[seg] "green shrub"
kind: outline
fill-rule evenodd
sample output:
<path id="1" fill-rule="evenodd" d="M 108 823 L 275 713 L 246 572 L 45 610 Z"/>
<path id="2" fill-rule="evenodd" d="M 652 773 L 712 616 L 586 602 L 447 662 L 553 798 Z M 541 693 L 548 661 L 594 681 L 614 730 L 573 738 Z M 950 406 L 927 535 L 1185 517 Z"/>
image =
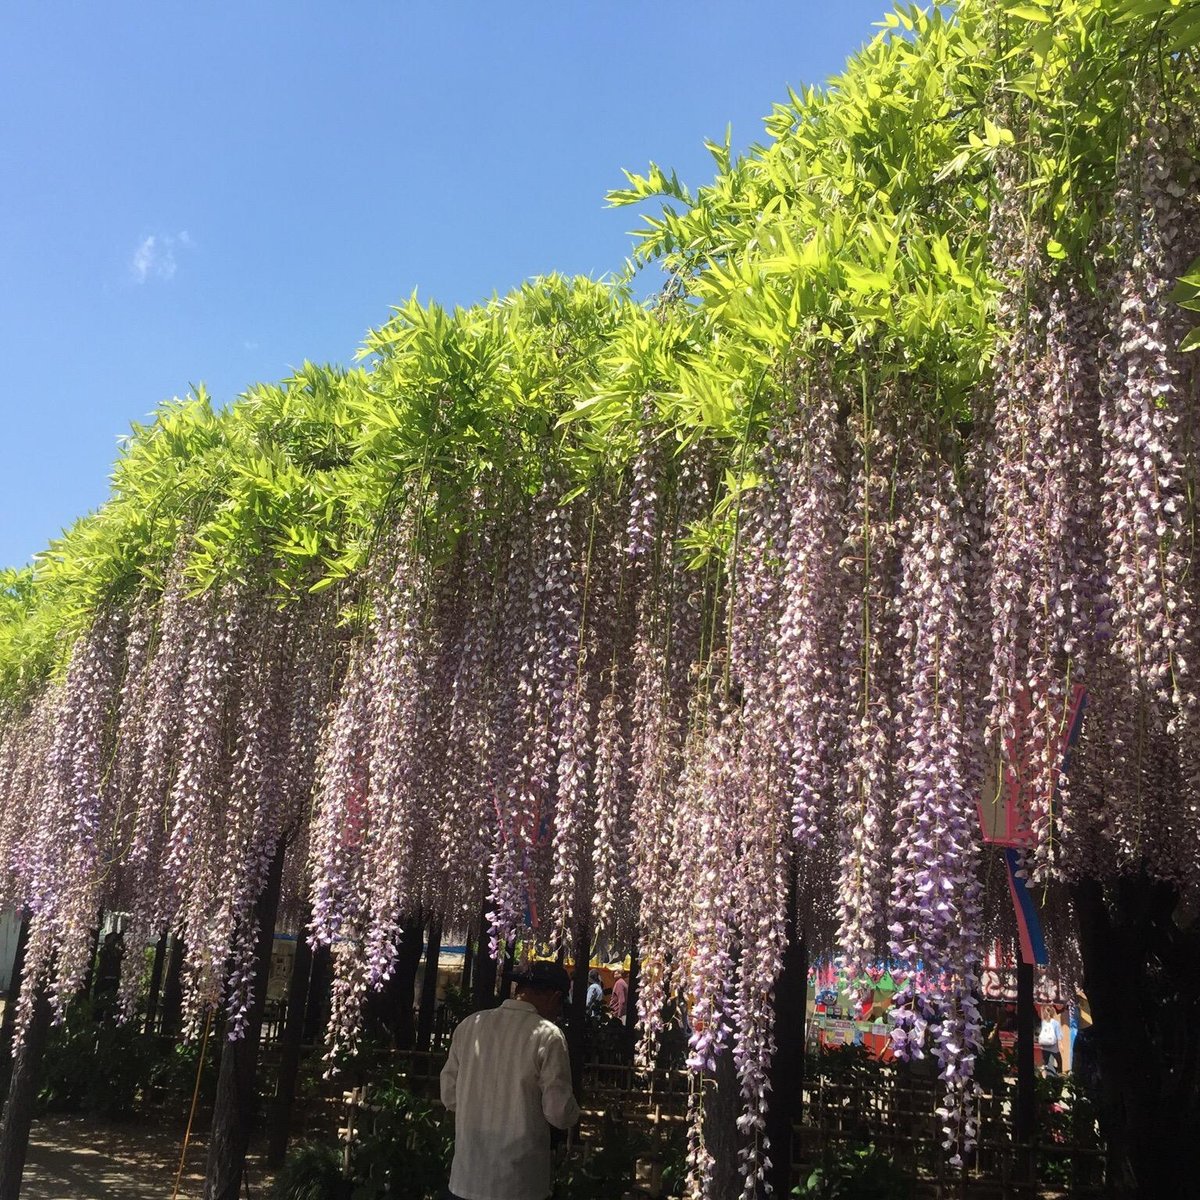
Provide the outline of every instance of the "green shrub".
<path id="1" fill-rule="evenodd" d="M 353 1183 L 350 1200 L 440 1200 L 445 1191 L 453 1146 L 453 1124 L 441 1106 L 418 1098 L 396 1084 L 371 1088 L 366 1099 L 371 1111 L 361 1110 L 356 1121 L 357 1134 L 352 1161 Z"/>
<path id="2" fill-rule="evenodd" d="M 52 1029 L 43 1061 L 39 1105 L 44 1111 L 93 1113 L 110 1118 L 130 1117 L 141 1090 L 150 1077 L 161 1053 L 154 1041 L 143 1036 L 139 1022 L 119 1023 L 104 1014 L 104 1004 L 99 1007 L 92 1000 L 77 1000 L 68 1006 L 63 1023 Z"/>
<path id="3" fill-rule="evenodd" d="M 1075 1147 L 1097 1145 L 1099 1140 L 1096 1111 L 1092 1103 L 1076 1086 L 1072 1076 L 1039 1076 L 1035 1082 L 1037 1105 L 1037 1180 L 1042 1186 L 1065 1190 L 1082 1182 L 1099 1183 L 1090 1178 L 1098 1169 L 1097 1159 L 1075 1155 Z"/>
<path id="4" fill-rule="evenodd" d="M 337 1151 L 331 1147 L 318 1144 L 304 1144 L 292 1151 L 274 1184 L 271 1192 L 272 1200 L 339 1200 L 343 1194 L 341 1160 Z"/>
<path id="5" fill-rule="evenodd" d="M 163 1043 L 159 1041 L 150 1062 L 146 1083 L 150 1089 L 190 1100 L 195 1088 L 202 1042 Z M 206 1105 L 211 1103 L 215 1096 L 220 1054 L 220 1042 L 211 1033 L 205 1051 L 203 1067 L 200 1077 L 199 1102 Z"/>
<path id="6" fill-rule="evenodd" d="M 341 1180 L 341 1153 L 331 1146 L 305 1145 L 291 1153 L 272 1193 L 274 1200 L 434 1200 L 444 1198 L 453 1148 L 453 1120 L 436 1104 L 420 1099 L 397 1085 L 373 1087 L 367 1095 L 367 1105 L 355 1114 L 356 1136 L 351 1161 L 351 1180 Z M 620 1113 L 610 1112 L 587 1157 L 572 1157 L 559 1172 L 554 1196 L 563 1200 L 612 1200 L 632 1184 L 636 1159 L 657 1152 L 663 1163 L 664 1198 L 682 1196 L 685 1180 L 686 1139 L 682 1127 L 673 1127 L 666 1138 L 640 1125 L 630 1125 Z"/>
<path id="7" fill-rule="evenodd" d="M 913 1193 L 912 1183 L 895 1170 L 890 1160 L 873 1146 L 846 1147 L 841 1156 L 816 1169 L 792 1192 L 792 1196 L 812 1200 L 909 1200 Z"/>
<path id="8" fill-rule="evenodd" d="M 455 1026 L 468 1015 L 475 1011 L 473 998 L 470 992 L 456 985 L 448 985 L 445 990 L 443 1000 L 443 1009 L 448 1013 L 447 1020 L 451 1028 Z"/>
<path id="9" fill-rule="evenodd" d="M 686 1180 L 686 1138 L 681 1126 L 674 1126 L 666 1142 L 644 1125 L 628 1122 L 622 1114 L 610 1110 L 605 1114 L 599 1136 L 588 1148 L 591 1152 L 587 1156 L 569 1159 L 559 1174 L 554 1195 L 562 1200 L 613 1200 L 629 1188 L 633 1181 L 637 1159 L 656 1153 L 662 1162 L 663 1197 L 681 1196 Z"/>

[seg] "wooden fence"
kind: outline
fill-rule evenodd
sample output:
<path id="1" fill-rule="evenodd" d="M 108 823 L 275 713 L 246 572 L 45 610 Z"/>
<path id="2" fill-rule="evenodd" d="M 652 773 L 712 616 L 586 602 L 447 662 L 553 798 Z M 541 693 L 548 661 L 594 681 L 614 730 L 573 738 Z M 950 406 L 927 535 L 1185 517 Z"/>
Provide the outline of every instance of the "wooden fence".
<path id="1" fill-rule="evenodd" d="M 1095 1122 L 1086 1104 L 1065 1087 L 1055 1098 L 1052 1083 L 1042 1085 L 1038 1108 L 1038 1135 L 1031 1146 L 1018 1146 L 1014 1132 L 1015 1080 L 1002 1077 L 980 1095 L 978 1136 L 961 1169 L 951 1166 L 952 1151 L 944 1147 L 941 1082 L 901 1068 L 874 1064 L 862 1070 L 814 1071 L 805 1090 L 804 1123 L 798 1127 L 797 1167 L 817 1165 L 852 1147 L 874 1145 L 899 1171 L 918 1184 L 918 1194 L 948 1200 L 953 1197 L 1034 1197 L 1058 1195 L 1083 1198 L 1104 1195 L 1104 1152 Z"/>
<path id="2" fill-rule="evenodd" d="M 1054 1101 L 1046 1084 L 1040 1097 L 1039 1138 L 1032 1146 L 1019 1147 L 1013 1138 L 1013 1080 L 1001 1078 L 980 1097 L 979 1139 L 960 1170 L 951 1166 L 938 1109 L 942 1099 L 939 1081 L 906 1069 L 834 1055 L 809 1058 L 802 1123 L 795 1127 L 793 1178 L 796 1183 L 817 1167 L 855 1149 L 873 1145 L 899 1173 L 912 1180 L 918 1196 L 934 1200 L 1026 1200 L 1046 1196 L 1089 1198 L 1104 1195 L 1104 1154 L 1095 1126 L 1084 1104 L 1066 1090 Z M 682 1070 L 662 1070 L 640 1075 L 630 1065 L 590 1061 L 583 1077 L 584 1116 L 576 1151 L 586 1154 L 610 1116 L 659 1132 L 666 1143 L 685 1121 L 691 1077 Z M 445 1052 L 439 1051 L 376 1054 L 354 1071 L 359 1080 L 387 1078 L 422 1096 L 436 1098 Z M 347 1084 L 332 1082 L 338 1098 Z"/>

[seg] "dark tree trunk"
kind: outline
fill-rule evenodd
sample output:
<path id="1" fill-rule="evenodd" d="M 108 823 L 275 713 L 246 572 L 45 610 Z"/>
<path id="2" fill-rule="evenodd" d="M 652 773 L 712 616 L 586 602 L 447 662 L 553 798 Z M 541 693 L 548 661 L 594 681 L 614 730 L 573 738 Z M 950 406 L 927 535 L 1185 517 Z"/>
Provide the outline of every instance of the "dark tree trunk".
<path id="1" fill-rule="evenodd" d="M 76 996 L 84 1000 L 92 995 L 101 928 L 103 924 L 103 909 L 97 915 L 98 925 L 92 930 L 90 951 L 84 976 Z"/>
<path id="2" fill-rule="evenodd" d="M 474 963 L 474 944 L 470 941 L 469 934 L 465 941 L 464 950 L 462 975 L 460 983 L 460 990 L 465 994 L 469 994 L 471 985 L 471 976 Z"/>
<path id="3" fill-rule="evenodd" d="M 512 996 L 513 988 L 512 976 L 514 971 L 516 946 L 515 937 L 510 937 L 506 944 L 502 973 L 500 983 L 499 997 L 501 1001 L 507 1000 Z"/>
<path id="4" fill-rule="evenodd" d="M 436 1013 L 438 975 L 441 941 L 441 919 L 435 916 L 429 921 L 417 1032 L 417 1050 L 427 1051 L 431 1049 Z"/>
<path id="5" fill-rule="evenodd" d="M 320 945 L 313 952 L 308 994 L 305 1006 L 305 1018 L 303 1040 L 304 1044 L 317 1044 L 323 1042 L 329 1020 L 332 979 L 332 954 L 330 946 Z"/>
<path id="6" fill-rule="evenodd" d="M 368 991 L 363 1002 L 363 1027 L 368 1036 L 398 1048 L 411 1049 L 415 1042 L 415 1027 L 413 1013 L 413 981 L 424 947 L 421 920 L 415 917 L 412 923 L 403 927 L 391 973 L 378 989 Z"/>
<path id="7" fill-rule="evenodd" d="M 640 951 L 638 942 L 635 936 L 630 952 L 630 968 L 627 980 L 628 989 L 626 1003 L 625 1025 L 629 1035 L 629 1042 L 631 1049 L 636 1041 L 638 995 L 640 986 Z"/>
<path id="8" fill-rule="evenodd" d="M 786 943 L 775 993 L 775 1053 L 770 1070 L 770 1091 L 765 1133 L 770 1144 L 768 1154 L 771 1165 L 766 1178 L 776 1197 L 789 1197 L 792 1188 L 793 1130 L 802 1118 L 805 1059 L 808 958 L 807 943 L 797 930 L 795 902 L 789 906 Z"/>
<path id="9" fill-rule="evenodd" d="M 275 921 L 280 895 L 284 849 L 282 840 L 276 850 L 262 893 L 255 904 L 255 918 L 258 925 L 252 1002 L 244 1035 L 237 1041 L 223 1040 L 203 1194 L 204 1200 L 238 1200 L 254 1116 L 258 1054 L 266 989 L 270 970 Z"/>
<path id="10" fill-rule="evenodd" d="M 1200 923 L 1194 915 L 1177 921 L 1178 895 L 1172 887 L 1142 875 L 1127 875 L 1105 886 L 1093 878 L 1079 881 L 1072 890 L 1084 975 L 1084 987 L 1092 1012 L 1099 1065 L 1099 1108 L 1102 1128 L 1109 1145 L 1109 1173 L 1119 1193 L 1143 1200 L 1183 1194 L 1184 1181 L 1200 1179 L 1200 1082 L 1197 1069 L 1200 1050 Z"/>
<path id="11" fill-rule="evenodd" d="M 472 983 L 472 1007 L 476 1010 L 492 1008 L 495 1004 L 497 976 L 497 961 L 491 951 L 489 930 L 486 915 L 481 915 L 478 939 L 478 946 Z"/>
<path id="12" fill-rule="evenodd" d="M 118 992 L 123 962 L 126 950 L 123 933 L 113 932 L 106 936 L 99 948 L 97 961 L 93 994 L 97 1001 L 105 1000 L 111 1002 Z"/>
<path id="13" fill-rule="evenodd" d="M 717 1058 L 716 1071 L 700 1080 L 704 1091 L 703 1132 L 705 1144 L 713 1159 L 713 1175 L 712 1200 L 738 1200 L 742 1191 L 739 1163 L 740 1137 L 736 1126 L 741 1104 L 738 1080 L 732 1054 L 729 1049 L 723 1049 Z"/>
<path id="14" fill-rule="evenodd" d="M 423 948 L 423 926 L 415 916 L 411 923 L 405 927 L 401 935 L 398 960 L 393 977 L 393 998 L 391 1004 L 394 1015 L 396 1044 L 400 1049 L 411 1050 L 416 1043 L 416 1023 L 414 1018 L 416 977 Z"/>
<path id="15" fill-rule="evenodd" d="M 151 1035 L 154 1031 L 165 963 L 168 937 L 165 931 L 156 942 L 146 1006 L 144 1032 Z"/>
<path id="16" fill-rule="evenodd" d="M 423 926 L 420 917 L 413 917 L 403 928 L 400 936 L 396 959 L 389 977 L 378 991 L 368 993 L 364 1006 L 364 1023 L 366 1028 L 389 1042 L 398 1049 L 411 1050 L 416 1045 L 415 996 L 415 979 L 424 949 Z"/>
<path id="17" fill-rule="evenodd" d="M 637 993 L 642 984 L 642 953 L 635 934 L 633 945 L 629 949 L 629 975 L 625 982 L 629 984 L 629 991 L 625 991 L 625 1053 L 632 1063 L 637 1047 Z"/>
<path id="18" fill-rule="evenodd" d="M 24 914 L 20 924 L 3 1016 L 0 1026 L 0 1093 L 7 1094 L 11 1074 L 15 1016 L 19 998 L 29 936 L 29 916 Z"/>
<path id="19" fill-rule="evenodd" d="M 7 1101 L 0 1125 L 0 1200 L 19 1200 L 30 1132 L 34 1114 L 41 1065 L 45 1050 L 51 1022 L 51 1008 L 45 985 L 38 989 L 34 1004 L 32 1017 L 23 1042 L 16 1047 Z"/>
<path id="20" fill-rule="evenodd" d="M 287 1008 L 281 1043 L 281 1057 L 277 1082 L 270 1113 L 267 1158 L 268 1167 L 277 1168 L 283 1165 L 286 1154 L 299 1067 L 312 962 L 312 952 L 305 933 L 310 914 L 306 913 L 297 937 L 287 998 Z"/>
<path id="21" fill-rule="evenodd" d="M 159 1030 L 162 1035 L 172 1038 L 178 1037 L 182 1027 L 182 975 L 185 947 L 183 941 L 178 935 L 172 934 L 170 938 L 170 945 L 162 996 L 162 1010 Z"/>
<path id="22" fill-rule="evenodd" d="M 577 1099 L 582 1098 L 582 1079 L 586 1046 L 587 1028 L 586 998 L 588 986 L 590 931 L 586 924 L 580 924 L 575 931 L 575 959 L 566 1026 L 566 1032 L 574 1092 Z"/>
<path id="23" fill-rule="evenodd" d="M 1017 1142 L 1023 1146 L 1032 1145 L 1036 1134 L 1035 1062 L 1034 1057 L 1035 1030 L 1034 965 L 1019 961 L 1016 968 L 1017 986 L 1016 1043 L 1017 1086 L 1014 1127 Z"/>

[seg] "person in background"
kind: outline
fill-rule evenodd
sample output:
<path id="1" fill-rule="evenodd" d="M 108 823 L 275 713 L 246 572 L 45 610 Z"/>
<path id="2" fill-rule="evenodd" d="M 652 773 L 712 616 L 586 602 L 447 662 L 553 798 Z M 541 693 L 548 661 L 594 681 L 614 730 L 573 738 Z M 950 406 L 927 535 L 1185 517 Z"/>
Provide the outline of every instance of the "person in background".
<path id="1" fill-rule="evenodd" d="M 1044 1073 L 1051 1076 L 1060 1074 L 1062 1065 L 1061 1048 L 1062 1026 L 1052 1005 L 1046 1004 L 1041 1009 L 1041 1024 L 1038 1036 L 1038 1044 L 1041 1051 Z"/>
<path id="2" fill-rule="evenodd" d="M 603 1010 L 604 1002 L 604 990 L 598 970 L 592 969 L 589 973 L 589 982 L 586 997 L 586 1007 L 589 1017 L 599 1017 Z"/>
<path id="3" fill-rule="evenodd" d="M 625 1020 L 628 1001 L 628 985 L 622 969 L 617 969 L 614 973 L 614 980 L 609 1002 L 609 1011 L 612 1017 L 620 1022 Z"/>
<path id="4" fill-rule="evenodd" d="M 566 1038 L 555 1023 L 570 982 L 565 969 L 556 963 L 537 961 L 513 977 L 517 994 L 498 1008 L 471 1014 L 456 1027 L 440 1082 L 442 1104 L 455 1114 L 455 1143 L 450 1179 L 450 1200 L 549 1200 L 553 1186 L 551 1128 L 566 1130 L 577 1122 L 581 1113 L 573 1092 Z"/>

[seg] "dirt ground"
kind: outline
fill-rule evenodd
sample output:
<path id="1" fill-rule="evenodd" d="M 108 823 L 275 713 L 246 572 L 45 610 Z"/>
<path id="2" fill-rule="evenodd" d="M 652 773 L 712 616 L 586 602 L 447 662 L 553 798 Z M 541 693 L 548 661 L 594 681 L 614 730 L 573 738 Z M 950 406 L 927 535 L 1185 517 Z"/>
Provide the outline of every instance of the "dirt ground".
<path id="1" fill-rule="evenodd" d="M 23 1200 L 171 1200 L 180 1158 L 184 1129 L 171 1123 L 157 1127 L 143 1123 L 105 1123 L 92 1118 L 56 1116 L 40 1119 L 33 1128 L 21 1195 Z M 204 1134 L 191 1138 L 178 1194 L 180 1200 L 197 1200 L 201 1195 L 206 1145 Z M 271 1176 L 263 1169 L 259 1154 L 252 1148 L 247 1177 L 249 1188 L 242 1192 L 253 1200 L 267 1200 Z"/>

